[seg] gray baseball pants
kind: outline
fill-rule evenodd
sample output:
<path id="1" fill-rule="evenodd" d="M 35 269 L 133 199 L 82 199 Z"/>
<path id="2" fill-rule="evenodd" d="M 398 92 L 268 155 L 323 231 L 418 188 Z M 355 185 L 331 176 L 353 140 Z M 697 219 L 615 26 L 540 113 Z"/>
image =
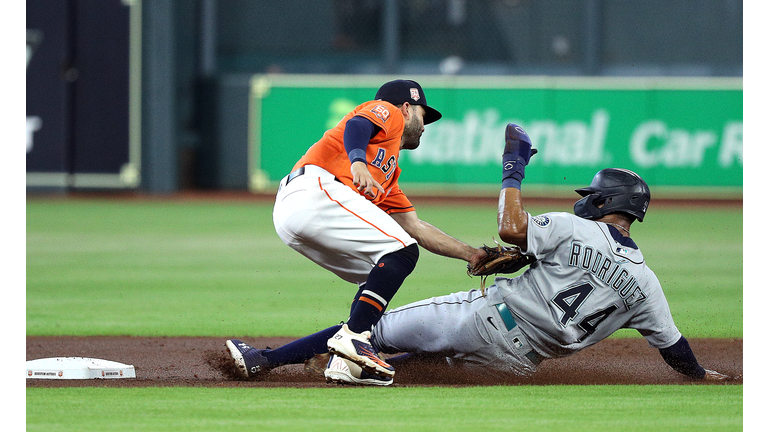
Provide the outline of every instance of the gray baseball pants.
<path id="1" fill-rule="evenodd" d="M 477 290 L 465 291 L 415 302 L 386 312 L 374 328 L 372 342 L 382 353 L 420 353 L 443 354 L 451 364 L 473 367 L 487 367 L 524 376 L 532 375 L 541 359 L 531 348 L 525 336 L 494 286 L 487 288 L 485 297 Z"/>

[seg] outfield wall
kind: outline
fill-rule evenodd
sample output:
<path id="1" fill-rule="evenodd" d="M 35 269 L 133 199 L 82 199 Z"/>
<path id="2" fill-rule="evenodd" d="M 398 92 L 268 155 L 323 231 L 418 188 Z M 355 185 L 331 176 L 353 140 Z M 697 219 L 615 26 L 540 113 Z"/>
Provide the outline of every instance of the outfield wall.
<path id="1" fill-rule="evenodd" d="M 539 153 L 532 160 L 526 175 L 525 188 L 547 194 L 554 185 L 557 191 L 588 182 L 598 169 L 609 166 L 625 167 L 639 172 L 653 188 L 673 193 L 740 196 L 743 183 L 743 79 L 656 78 L 476 77 L 422 76 L 413 78 L 422 84 L 429 104 L 444 113 L 441 120 L 427 127 L 418 150 L 402 152 L 398 162 L 403 170 L 401 182 L 412 190 L 464 190 L 468 193 L 498 192 L 504 129 L 507 123 L 517 123 L 526 129 Z M 381 83 L 397 77 L 365 76 L 259 75 L 251 78 L 248 135 L 248 154 L 249 188 L 254 191 L 272 190 L 311 144 L 355 106 L 372 98 Z"/>

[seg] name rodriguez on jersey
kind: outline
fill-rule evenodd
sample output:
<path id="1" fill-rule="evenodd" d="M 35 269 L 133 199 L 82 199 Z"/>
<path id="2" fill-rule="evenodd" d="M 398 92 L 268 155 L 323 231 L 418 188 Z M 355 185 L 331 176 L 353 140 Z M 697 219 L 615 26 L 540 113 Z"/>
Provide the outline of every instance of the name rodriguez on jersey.
<path id="1" fill-rule="evenodd" d="M 637 280 L 622 264 L 630 262 L 625 259 L 614 262 L 610 257 L 598 248 L 577 242 L 571 244 L 568 266 L 588 271 L 615 291 L 623 300 L 626 310 L 630 310 L 636 304 L 646 300 L 647 296 L 638 284 Z"/>

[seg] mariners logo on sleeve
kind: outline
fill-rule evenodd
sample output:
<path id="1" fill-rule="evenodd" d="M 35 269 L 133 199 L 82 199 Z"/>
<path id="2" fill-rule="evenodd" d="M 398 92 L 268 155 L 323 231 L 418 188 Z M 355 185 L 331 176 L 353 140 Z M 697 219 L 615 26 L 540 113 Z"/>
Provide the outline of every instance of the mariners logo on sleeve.
<path id="1" fill-rule="evenodd" d="M 549 217 L 545 215 L 538 215 L 540 216 L 533 217 L 532 220 L 534 223 L 540 227 L 546 227 L 551 221 Z"/>

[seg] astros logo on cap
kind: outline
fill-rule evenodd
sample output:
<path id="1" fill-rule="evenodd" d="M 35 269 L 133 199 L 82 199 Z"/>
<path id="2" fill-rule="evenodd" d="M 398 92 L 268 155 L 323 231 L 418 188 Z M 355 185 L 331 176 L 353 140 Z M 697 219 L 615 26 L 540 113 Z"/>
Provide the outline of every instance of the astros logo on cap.
<path id="1" fill-rule="evenodd" d="M 419 92 L 417 88 L 410 88 L 410 91 L 411 97 L 414 101 L 418 101 L 420 99 Z"/>

